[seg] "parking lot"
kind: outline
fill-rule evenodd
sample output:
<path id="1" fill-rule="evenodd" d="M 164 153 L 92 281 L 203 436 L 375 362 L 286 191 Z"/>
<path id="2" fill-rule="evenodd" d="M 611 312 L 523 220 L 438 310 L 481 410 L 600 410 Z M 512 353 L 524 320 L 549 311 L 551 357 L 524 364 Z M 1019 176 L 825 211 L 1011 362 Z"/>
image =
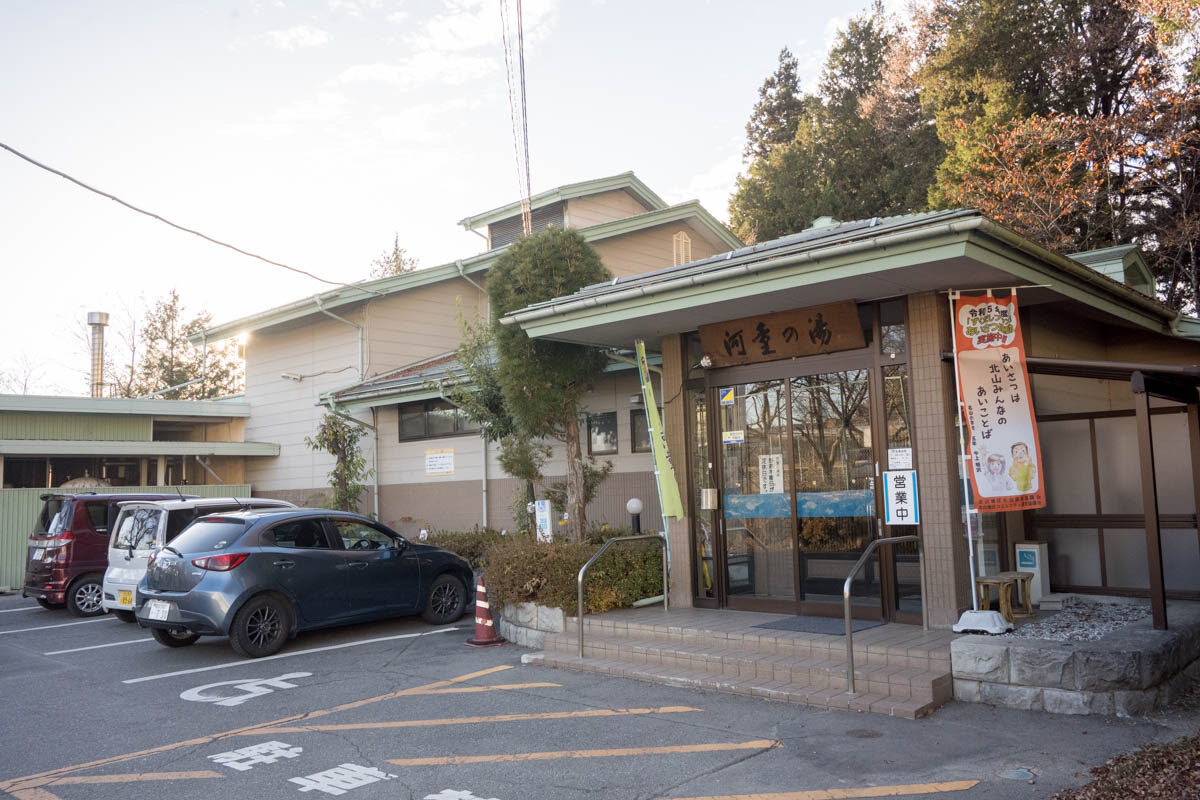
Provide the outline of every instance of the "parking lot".
<path id="1" fill-rule="evenodd" d="M 871 714 L 813 711 L 788 705 L 555 670 L 521 662 L 526 651 L 510 646 L 478 650 L 462 646 L 472 633 L 469 616 L 455 626 L 432 627 L 416 618 L 303 634 L 276 656 L 252 661 L 235 656 L 225 639 L 206 638 L 190 648 L 168 649 L 154 643 L 147 631 L 109 616 L 81 619 L 11 595 L 0 599 L 0 675 L 4 704 L 0 789 L 22 800 L 89 798 L 244 797 L 330 796 L 516 800 L 520 798 L 769 798 L 779 800 L 896 796 L 984 798 L 1045 797 L 1117 751 L 1173 734 L 1165 725 L 1147 721 L 1055 717 L 955 704 L 918 723 Z M 1023 780 L 1019 768 L 1031 769 L 1034 783 Z"/>

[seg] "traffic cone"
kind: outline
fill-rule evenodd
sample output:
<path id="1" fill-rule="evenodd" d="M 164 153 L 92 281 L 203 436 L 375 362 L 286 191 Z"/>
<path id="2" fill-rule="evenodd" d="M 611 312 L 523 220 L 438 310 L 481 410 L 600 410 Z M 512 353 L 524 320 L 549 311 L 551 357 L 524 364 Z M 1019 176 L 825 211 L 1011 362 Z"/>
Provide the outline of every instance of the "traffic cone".
<path id="1" fill-rule="evenodd" d="M 475 605 L 475 634 L 474 638 L 467 640 L 465 645 L 475 647 L 489 647 L 503 644 L 507 641 L 497 633 L 487 600 L 486 589 L 483 574 L 477 578 L 476 589 L 477 593 Z"/>

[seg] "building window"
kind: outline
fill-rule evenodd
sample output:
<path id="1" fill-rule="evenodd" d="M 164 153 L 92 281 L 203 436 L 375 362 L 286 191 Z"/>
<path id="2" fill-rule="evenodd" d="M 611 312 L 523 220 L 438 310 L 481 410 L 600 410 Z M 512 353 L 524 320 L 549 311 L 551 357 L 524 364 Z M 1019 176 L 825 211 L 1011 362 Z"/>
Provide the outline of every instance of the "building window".
<path id="1" fill-rule="evenodd" d="M 631 409 L 630 413 L 631 433 L 631 451 L 635 453 L 652 452 L 648 419 L 644 409 Z M 658 411 L 660 423 L 663 417 L 663 411 L 660 407 Z"/>
<path id="2" fill-rule="evenodd" d="M 462 410 L 445 400 L 430 400 L 399 405 L 399 440 L 404 441 L 462 435 L 479 432 L 479 425 L 468 418 Z"/>
<path id="3" fill-rule="evenodd" d="M 678 266 L 692 262 L 691 247 L 691 240 L 687 233 L 680 231 L 673 236 L 673 262 L 674 266 Z"/>
<path id="4" fill-rule="evenodd" d="M 605 455 L 617 453 L 617 417 L 616 412 L 606 412 L 595 414 L 589 414 L 587 418 L 588 438 L 588 449 L 589 455 Z"/>

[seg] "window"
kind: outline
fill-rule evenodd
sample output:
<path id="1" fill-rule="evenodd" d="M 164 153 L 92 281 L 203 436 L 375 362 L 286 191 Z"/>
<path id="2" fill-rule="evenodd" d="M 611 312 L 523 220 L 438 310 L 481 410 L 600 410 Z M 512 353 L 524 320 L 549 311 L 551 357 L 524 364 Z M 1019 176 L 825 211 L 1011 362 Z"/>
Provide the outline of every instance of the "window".
<path id="1" fill-rule="evenodd" d="M 323 549 L 328 547 L 320 519 L 300 519 L 276 525 L 270 532 L 270 536 L 275 546 L 287 548 L 304 549 Z M 202 520 L 189 531 L 206 523 Z"/>
<path id="2" fill-rule="evenodd" d="M 673 262 L 674 266 L 678 266 L 692 262 L 691 247 L 691 240 L 687 233 L 681 231 L 673 235 Z"/>
<path id="3" fill-rule="evenodd" d="M 377 529 L 355 520 L 335 519 L 333 523 L 342 548 L 348 550 L 385 550 L 396 546 L 396 540 L 392 537 Z"/>
<path id="4" fill-rule="evenodd" d="M 93 530 L 97 533 L 106 533 L 108 529 L 108 516 L 109 504 L 105 502 L 86 504 L 87 513 Z"/>
<path id="5" fill-rule="evenodd" d="M 631 441 L 631 453 L 652 452 L 648 419 L 644 409 L 631 409 L 630 413 Z M 659 408 L 658 412 L 661 425 L 663 410 Z"/>
<path id="6" fill-rule="evenodd" d="M 604 455 L 617 453 L 617 417 L 616 412 L 606 412 L 595 414 L 589 414 L 587 418 L 588 436 L 588 449 L 589 455 Z"/>
<path id="7" fill-rule="evenodd" d="M 403 441 L 461 435 L 480 431 L 479 425 L 468 418 L 462 410 L 445 400 L 431 400 L 399 405 L 399 440 Z"/>

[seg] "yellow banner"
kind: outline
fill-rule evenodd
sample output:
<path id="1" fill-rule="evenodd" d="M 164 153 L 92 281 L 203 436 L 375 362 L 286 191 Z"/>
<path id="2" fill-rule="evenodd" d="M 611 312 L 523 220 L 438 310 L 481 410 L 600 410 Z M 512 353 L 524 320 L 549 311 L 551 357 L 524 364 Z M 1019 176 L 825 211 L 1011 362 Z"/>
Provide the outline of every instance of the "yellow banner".
<path id="1" fill-rule="evenodd" d="M 651 382 L 644 342 L 638 340 L 635 345 L 637 361 L 649 431 L 657 481 L 660 503 L 664 516 L 680 520 L 685 516 L 678 486 L 671 463 L 663 430 Z"/>

